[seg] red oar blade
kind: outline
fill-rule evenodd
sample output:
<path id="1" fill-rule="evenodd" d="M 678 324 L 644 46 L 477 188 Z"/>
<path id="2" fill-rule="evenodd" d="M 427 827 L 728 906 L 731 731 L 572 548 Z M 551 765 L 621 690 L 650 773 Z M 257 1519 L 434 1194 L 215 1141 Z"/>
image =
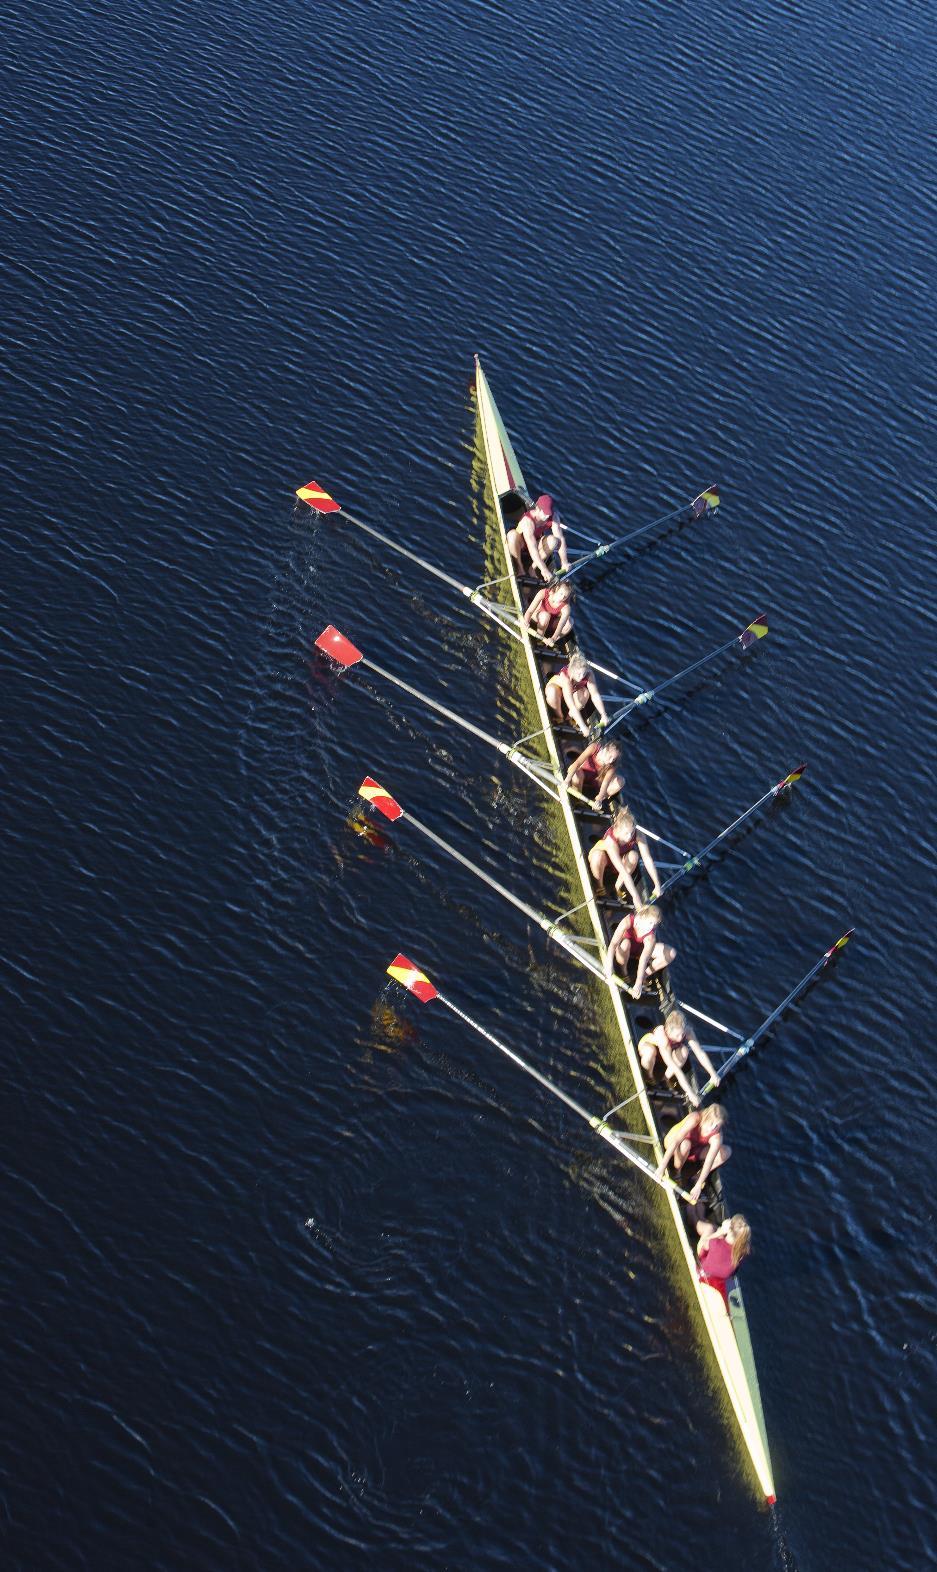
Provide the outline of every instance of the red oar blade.
<path id="1" fill-rule="evenodd" d="M 854 934 L 856 929 L 851 928 L 842 936 L 837 941 L 825 954 L 824 959 L 824 963 L 830 960 L 836 953 L 844 948 Z"/>
<path id="2" fill-rule="evenodd" d="M 777 784 L 774 788 L 775 794 L 796 783 L 801 779 L 805 772 L 806 768 L 806 764 L 801 764 L 781 780 Z"/>
<path id="3" fill-rule="evenodd" d="M 387 969 L 387 973 L 422 1002 L 429 1002 L 438 996 L 437 990 L 425 975 L 403 953 L 398 953 Z"/>
<path id="4" fill-rule="evenodd" d="M 301 500 L 320 513 L 328 513 L 340 511 L 341 505 L 315 481 L 310 482 L 296 489 L 296 496 Z"/>
<path id="5" fill-rule="evenodd" d="M 358 790 L 358 794 L 392 822 L 402 817 L 404 811 L 394 798 L 370 776 L 366 776 Z"/>
<path id="6" fill-rule="evenodd" d="M 362 660 L 362 654 L 351 641 L 332 625 L 328 625 L 315 640 L 315 646 L 343 667 L 350 667 Z"/>
<path id="7" fill-rule="evenodd" d="M 720 503 L 720 495 L 718 489 L 714 484 L 696 497 L 691 505 L 691 514 L 694 519 L 698 519 L 715 511 Z"/>
<path id="8" fill-rule="evenodd" d="M 766 636 L 768 632 L 767 614 L 762 614 L 751 622 L 738 638 L 743 650 L 747 650 L 759 640 Z"/>

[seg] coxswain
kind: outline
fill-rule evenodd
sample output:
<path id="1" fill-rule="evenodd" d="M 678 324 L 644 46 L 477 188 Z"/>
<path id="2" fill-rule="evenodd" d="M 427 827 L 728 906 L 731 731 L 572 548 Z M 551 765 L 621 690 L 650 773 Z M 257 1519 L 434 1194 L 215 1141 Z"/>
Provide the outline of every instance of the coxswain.
<path id="1" fill-rule="evenodd" d="M 711 1280 L 720 1288 L 728 1278 L 734 1276 L 742 1262 L 751 1252 L 751 1229 L 743 1214 L 735 1214 L 727 1219 L 718 1227 L 706 1220 L 698 1221 L 696 1225 L 699 1241 L 697 1248 L 700 1276 L 705 1280 Z"/>
<path id="2" fill-rule="evenodd" d="M 588 743 L 586 747 L 570 764 L 565 777 L 565 785 L 586 794 L 598 808 L 609 798 L 623 790 L 624 782 L 618 768 L 621 756 L 620 749 L 616 742 L 599 740 Z"/>
<path id="3" fill-rule="evenodd" d="M 605 967 L 609 980 L 613 976 L 616 963 L 625 972 L 631 956 L 637 955 L 637 971 L 634 985 L 626 989 L 635 1000 L 641 996 L 646 977 L 662 970 L 674 961 L 676 953 L 672 946 L 662 943 L 656 936 L 661 917 L 659 905 L 639 905 L 634 911 L 626 914 L 616 928 L 608 945 Z"/>
<path id="4" fill-rule="evenodd" d="M 567 582 L 550 582 L 536 593 L 524 613 L 524 621 L 529 627 L 532 623 L 547 645 L 553 646 L 572 632 L 572 588 Z"/>
<path id="5" fill-rule="evenodd" d="M 603 726 L 607 724 L 608 716 L 592 672 L 584 656 L 578 650 L 569 659 L 568 663 L 550 678 L 546 684 L 545 695 L 549 707 L 560 720 L 568 719 L 574 722 L 584 736 L 589 736 L 590 724 L 585 712 L 591 707 L 595 717 Z"/>
<path id="6" fill-rule="evenodd" d="M 701 1110 L 694 1110 L 670 1129 L 666 1135 L 663 1157 L 656 1173 L 658 1179 L 662 1179 L 668 1166 L 672 1161 L 675 1175 L 679 1175 L 685 1166 L 700 1167 L 700 1172 L 690 1193 L 690 1202 L 695 1205 L 699 1201 L 704 1185 L 713 1171 L 726 1163 L 731 1155 L 731 1147 L 724 1142 L 722 1133 L 727 1123 L 727 1113 L 720 1104 L 712 1104 Z"/>
<path id="7" fill-rule="evenodd" d="M 681 1010 L 671 1009 L 661 1024 L 643 1035 L 637 1044 L 644 1073 L 648 1080 L 652 1077 L 659 1059 L 665 1068 L 665 1080 L 678 1083 L 693 1107 L 699 1107 L 700 1099 L 684 1069 L 691 1052 L 716 1087 L 720 1084 L 720 1077 Z"/>
<path id="8" fill-rule="evenodd" d="M 551 495 L 542 494 L 529 506 L 516 525 L 507 534 L 507 542 L 510 553 L 520 573 L 524 571 L 524 549 L 529 555 L 532 571 L 536 571 L 548 583 L 552 575 L 549 564 L 552 556 L 558 552 L 562 571 L 567 571 L 569 564 L 564 527 L 556 510 Z"/>
<path id="9" fill-rule="evenodd" d="M 639 907 L 644 901 L 635 884 L 634 875 L 641 863 L 652 883 L 653 900 L 661 895 L 660 882 L 645 834 L 639 829 L 629 807 L 621 807 L 601 838 L 591 848 L 588 855 L 589 868 L 596 886 L 601 891 L 609 869 L 615 869 L 615 889 L 620 893 L 626 890 L 634 905 Z"/>

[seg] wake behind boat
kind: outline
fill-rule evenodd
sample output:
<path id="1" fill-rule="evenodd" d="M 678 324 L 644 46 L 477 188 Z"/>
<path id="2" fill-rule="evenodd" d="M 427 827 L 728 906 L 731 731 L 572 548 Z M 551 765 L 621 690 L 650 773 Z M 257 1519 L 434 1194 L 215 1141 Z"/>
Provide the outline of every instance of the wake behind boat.
<path id="1" fill-rule="evenodd" d="M 736 1272 L 704 1268 L 718 1253 L 699 1255 L 715 1239 L 735 1258 L 744 1253 L 744 1230 L 728 1214 L 719 1165 L 727 1150 L 721 1140 L 721 1110 L 699 1106 L 846 942 L 849 932 L 828 950 L 749 1037 L 676 999 L 669 972 L 675 953 L 655 937 L 659 913 L 647 897 L 667 892 L 725 844 L 742 824 L 802 777 L 804 765 L 788 773 L 694 855 L 621 811 L 620 782 L 608 735 L 641 704 L 735 646 L 746 652 L 766 636 L 764 615 L 674 676 L 638 693 L 622 676 L 578 655 L 570 597 L 557 593 L 585 564 L 651 528 L 635 530 L 570 562 L 564 541 L 558 573 L 541 571 L 563 536 L 549 496 L 532 497 L 476 356 L 477 409 L 505 571 L 500 579 L 476 586 L 463 584 L 433 562 L 350 514 L 314 482 L 296 494 L 321 512 L 335 513 L 459 592 L 521 646 L 541 726 L 536 734 L 513 742 L 498 738 L 369 659 L 344 633 L 329 625 L 315 641 L 320 650 L 345 669 L 360 665 L 494 748 L 558 803 L 583 899 L 570 911 L 550 916 L 531 905 L 406 810 L 381 783 L 367 775 L 358 790 L 363 799 L 390 821 L 402 820 L 503 896 L 599 981 L 609 998 L 635 1089 L 624 1103 L 602 1115 L 593 1114 L 460 1009 L 403 953 L 387 968 L 393 978 L 424 1003 L 438 1000 L 580 1116 L 663 1191 L 690 1288 L 764 1497 L 773 1503 L 775 1490 L 752 1344 Z M 723 1061 L 717 1070 L 686 1021 L 685 1011 L 731 1039 L 728 1047 L 708 1049 Z M 655 523 L 683 514 L 692 520 L 708 516 L 720 504 L 717 488 L 708 487 L 689 503 Z M 607 677 L 628 695 L 608 710 L 594 703 L 594 673 Z M 628 1106 L 644 1130 L 632 1133 L 609 1122 Z M 660 852 L 677 853 L 681 861 L 656 867 L 647 840 Z M 611 870 L 625 905 L 609 896 L 603 882 Z M 579 913 L 592 929 L 588 939 L 569 926 Z M 583 739 L 582 716 L 591 706 L 594 733 Z M 702 1089 L 695 1075 L 694 1058 L 709 1075 Z M 683 1183 L 683 1160 L 695 1181 L 689 1191 Z M 629 960 L 638 961 L 634 983 L 629 980 Z M 543 564 L 533 560 L 543 541 Z"/>

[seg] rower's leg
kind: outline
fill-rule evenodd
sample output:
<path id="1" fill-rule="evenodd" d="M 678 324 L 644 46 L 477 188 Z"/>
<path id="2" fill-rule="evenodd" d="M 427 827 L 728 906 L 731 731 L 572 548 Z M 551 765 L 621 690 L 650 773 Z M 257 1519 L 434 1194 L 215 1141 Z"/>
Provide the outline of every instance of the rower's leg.
<path id="1" fill-rule="evenodd" d="M 647 975 L 658 972 L 671 965 L 677 957 L 674 947 L 658 941 L 655 945 L 647 969 Z"/>
<path id="2" fill-rule="evenodd" d="M 610 864 L 610 860 L 604 848 L 600 845 L 595 847 L 590 851 L 588 859 L 590 871 L 597 889 L 602 890 Z"/>
<path id="3" fill-rule="evenodd" d="M 558 681 L 551 680 L 547 684 L 544 691 L 546 700 L 551 712 L 555 714 L 559 720 L 563 720 L 563 697 L 561 685 Z"/>
<path id="4" fill-rule="evenodd" d="M 688 1138 L 684 1137 L 678 1143 L 673 1155 L 673 1165 L 675 1173 L 680 1173 L 692 1149 L 692 1143 Z"/>
<path id="5" fill-rule="evenodd" d="M 731 1155 L 732 1149 L 730 1145 L 723 1144 L 720 1149 L 714 1161 L 710 1171 L 711 1173 L 726 1163 Z"/>
<path id="6" fill-rule="evenodd" d="M 641 1063 L 645 1076 L 650 1077 L 653 1072 L 657 1057 L 657 1046 L 651 1034 L 648 1034 L 640 1040 L 638 1045 Z"/>

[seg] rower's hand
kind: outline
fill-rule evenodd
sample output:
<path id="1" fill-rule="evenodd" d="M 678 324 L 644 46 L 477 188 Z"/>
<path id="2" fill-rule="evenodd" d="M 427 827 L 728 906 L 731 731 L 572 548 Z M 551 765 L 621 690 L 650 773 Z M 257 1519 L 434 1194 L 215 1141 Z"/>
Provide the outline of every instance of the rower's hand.
<path id="1" fill-rule="evenodd" d="M 690 1194 L 690 1200 L 691 1204 L 697 1204 L 700 1198 L 702 1188 L 700 1184 L 696 1184 Z"/>
<path id="2" fill-rule="evenodd" d="M 652 894 L 652 899 L 656 900 L 660 898 L 662 893 L 660 884 L 658 882 L 654 888 Z"/>
<path id="3" fill-rule="evenodd" d="M 711 1078 L 711 1084 L 714 1090 L 721 1085 L 721 1077 L 718 1073 L 714 1072 Z"/>
<path id="4" fill-rule="evenodd" d="M 693 1092 L 689 1093 L 689 1100 L 693 1109 L 698 1109 L 701 1104 L 701 1099 L 699 1095 Z"/>
<path id="5" fill-rule="evenodd" d="M 636 985 L 627 990 L 632 998 L 637 1001 L 641 996 L 642 989 Z"/>

